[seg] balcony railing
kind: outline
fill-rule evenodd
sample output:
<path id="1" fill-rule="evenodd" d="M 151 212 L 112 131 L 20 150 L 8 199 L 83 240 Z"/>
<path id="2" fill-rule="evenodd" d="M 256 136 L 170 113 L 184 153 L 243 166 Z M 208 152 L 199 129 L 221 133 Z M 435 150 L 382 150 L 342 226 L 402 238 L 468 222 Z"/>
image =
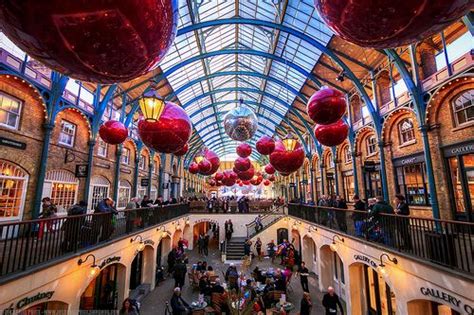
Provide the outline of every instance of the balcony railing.
<path id="1" fill-rule="evenodd" d="M 189 206 L 185 204 L 176 204 L 161 207 L 141 208 L 130 210 L 119 211 L 115 214 L 107 213 L 91 214 L 33 220 L 11 223 L 0 224 L 0 279 L 5 276 L 27 270 L 35 266 L 73 254 L 80 251 L 89 250 L 125 236 L 140 231 L 186 214 L 189 212 Z"/>
<path id="2" fill-rule="evenodd" d="M 366 240 L 399 252 L 436 264 L 451 268 L 464 273 L 473 274 L 474 270 L 474 223 L 423 218 L 388 214 L 370 215 L 368 212 L 297 204 L 288 204 L 288 211 L 289 215 L 353 236 L 362 238 Z"/>

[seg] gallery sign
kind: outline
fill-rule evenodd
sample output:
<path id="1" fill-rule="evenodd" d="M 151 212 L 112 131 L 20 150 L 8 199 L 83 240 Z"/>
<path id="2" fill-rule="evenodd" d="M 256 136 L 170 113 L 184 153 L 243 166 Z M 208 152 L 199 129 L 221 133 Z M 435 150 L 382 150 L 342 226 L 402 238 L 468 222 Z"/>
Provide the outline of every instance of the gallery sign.
<path id="1" fill-rule="evenodd" d="M 363 255 L 357 254 L 355 254 L 354 257 L 355 260 L 358 261 L 365 263 L 369 265 L 373 268 L 376 269 L 378 265 L 374 260 L 369 257 Z"/>
<path id="2" fill-rule="evenodd" d="M 99 269 L 103 269 L 106 266 L 112 263 L 118 262 L 122 259 L 121 258 L 120 256 L 112 256 L 114 257 L 109 257 L 105 259 L 98 265 Z"/>
<path id="3" fill-rule="evenodd" d="M 472 315 L 474 315 L 474 306 L 472 305 L 465 304 L 462 300 L 457 298 L 450 294 L 441 290 L 427 287 L 422 287 L 421 286 L 420 291 L 423 295 L 437 299 L 445 302 L 447 302 L 443 304 L 449 303 L 448 304 L 460 309 L 464 310 L 467 314 Z"/>
<path id="4" fill-rule="evenodd" d="M 450 157 L 460 155 L 466 155 L 464 154 L 474 153 L 474 143 L 470 142 L 471 143 L 463 143 L 455 145 L 454 145 L 444 148 L 444 156 L 446 157 Z"/>
<path id="5" fill-rule="evenodd" d="M 22 150 L 25 150 L 26 148 L 26 143 L 3 137 L 0 137 L 0 145 L 6 146 Z"/>
<path id="6" fill-rule="evenodd" d="M 399 167 L 401 166 L 414 164 L 423 162 L 425 161 L 423 152 L 415 155 L 412 155 L 396 159 L 393 160 L 393 164 L 395 167 Z"/>

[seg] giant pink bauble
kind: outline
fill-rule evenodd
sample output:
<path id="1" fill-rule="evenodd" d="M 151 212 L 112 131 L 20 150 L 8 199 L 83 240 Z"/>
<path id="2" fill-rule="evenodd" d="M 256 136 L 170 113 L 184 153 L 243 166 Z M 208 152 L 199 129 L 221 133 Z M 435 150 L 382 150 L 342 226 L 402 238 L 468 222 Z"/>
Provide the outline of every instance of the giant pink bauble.
<path id="1" fill-rule="evenodd" d="M 199 168 L 199 173 L 204 175 L 209 172 L 212 168 L 212 164 L 206 159 L 202 159 L 198 164 Z"/>
<path id="2" fill-rule="evenodd" d="M 176 156 L 183 156 L 188 152 L 189 148 L 188 143 L 186 143 L 181 149 L 176 152 L 172 153 Z"/>
<path id="3" fill-rule="evenodd" d="M 249 158 L 245 158 L 239 157 L 234 162 L 234 166 L 236 170 L 241 171 L 245 171 L 249 169 L 252 165 L 250 160 Z"/>
<path id="4" fill-rule="evenodd" d="M 201 172 L 202 176 L 203 175 L 209 176 L 215 173 L 218 169 L 220 165 L 220 160 L 216 153 L 208 149 L 206 149 L 203 155 L 205 159 L 209 161 L 210 162 L 212 166 L 210 170 L 207 172 L 203 173 Z"/>
<path id="5" fill-rule="evenodd" d="M 161 116 L 158 121 L 154 122 L 153 121 L 139 120 L 138 125 L 138 132 L 144 144 L 158 152 L 163 153 L 173 153 L 182 149 L 189 139 L 191 135 L 192 127 L 191 121 L 185 111 L 179 106 L 170 102 L 167 102 Z"/>
<path id="6" fill-rule="evenodd" d="M 404 46 L 427 38 L 441 31 L 474 8 L 473 0 L 375 0 L 315 0 L 316 7 L 323 19 L 334 32 L 344 39 L 363 47 L 384 48 Z"/>
<path id="7" fill-rule="evenodd" d="M 236 153 L 241 157 L 245 158 L 251 155 L 252 151 L 252 149 L 250 145 L 246 143 L 242 143 L 238 145 L 236 149 Z"/>
<path id="8" fill-rule="evenodd" d="M 275 173 L 275 169 L 271 164 L 267 164 L 264 169 L 265 169 L 265 172 L 270 175 Z"/>
<path id="9" fill-rule="evenodd" d="M 252 179 L 255 174 L 254 168 L 253 166 L 246 171 L 237 173 L 239 179 L 243 180 L 243 181 Z"/>
<path id="10" fill-rule="evenodd" d="M 214 179 L 210 179 L 209 182 L 208 182 L 211 187 L 214 187 L 216 185 L 216 181 Z"/>
<path id="11" fill-rule="evenodd" d="M 344 142 L 347 137 L 349 132 L 349 128 L 347 124 L 342 120 L 340 120 L 335 123 L 328 125 L 316 125 L 314 129 L 314 133 L 317 140 L 322 144 L 329 147 L 336 146 Z"/>
<path id="12" fill-rule="evenodd" d="M 268 186 L 272 183 L 268 180 L 264 180 L 263 183 L 265 186 Z"/>
<path id="13" fill-rule="evenodd" d="M 326 87 L 314 93 L 309 100 L 307 106 L 307 114 L 315 123 L 320 124 L 329 124 L 333 123 L 342 118 L 346 111 L 346 103 L 344 95 L 340 91 L 330 88 Z"/>
<path id="14" fill-rule="evenodd" d="M 99 127 L 99 134 L 102 140 L 107 143 L 114 145 L 122 143 L 127 139 L 128 135 L 128 130 L 123 123 L 113 120 L 109 120 Z"/>
<path id="15" fill-rule="evenodd" d="M 273 138 L 265 135 L 266 136 L 262 136 L 257 142 L 256 145 L 256 149 L 260 154 L 264 155 L 268 155 L 272 153 L 275 147 L 275 142 Z"/>
<path id="16" fill-rule="evenodd" d="M 224 178 L 224 176 L 222 172 L 216 172 L 214 176 L 215 180 L 220 181 Z"/>
<path id="17" fill-rule="evenodd" d="M 191 174 L 195 174 L 199 173 L 199 166 L 196 162 L 192 162 L 190 165 L 188 170 Z"/>
<path id="18" fill-rule="evenodd" d="M 41 0 L 3 0 L 0 6 L 0 23 L 3 31 L 13 42 L 30 56 L 54 70 L 80 80 L 104 83 L 111 83 L 128 81 L 146 73 L 155 67 L 165 55 L 176 37 L 178 10 L 178 0 L 127 0 L 119 1 L 101 0 L 87 1 Z"/>
<path id="19" fill-rule="evenodd" d="M 267 179 L 272 182 L 275 181 L 275 175 L 270 175 Z"/>
<path id="20" fill-rule="evenodd" d="M 281 140 L 277 140 L 275 143 L 275 149 L 270 155 L 270 163 L 277 171 L 285 173 L 291 173 L 299 169 L 303 164 L 305 155 L 303 148 L 298 141 L 293 151 L 287 151 Z"/>

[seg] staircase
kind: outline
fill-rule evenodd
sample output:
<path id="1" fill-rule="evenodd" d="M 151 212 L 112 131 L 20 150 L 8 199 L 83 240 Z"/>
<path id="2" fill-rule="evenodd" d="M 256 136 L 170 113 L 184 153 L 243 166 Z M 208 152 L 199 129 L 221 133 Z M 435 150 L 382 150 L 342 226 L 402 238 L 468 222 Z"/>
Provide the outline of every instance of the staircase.
<path id="1" fill-rule="evenodd" d="M 231 240 L 226 243 L 226 260 L 236 260 L 240 261 L 244 255 L 244 245 L 246 238 L 242 237 L 232 237 Z"/>
<path id="2" fill-rule="evenodd" d="M 247 229 L 247 238 L 250 239 L 262 232 L 267 228 L 275 223 L 281 218 L 286 215 L 285 214 L 285 206 L 283 205 L 284 206 L 279 206 L 275 208 L 271 211 L 262 215 L 261 218 L 261 222 L 263 226 L 259 231 L 256 231 L 255 226 L 256 226 L 254 221 L 246 225 Z"/>

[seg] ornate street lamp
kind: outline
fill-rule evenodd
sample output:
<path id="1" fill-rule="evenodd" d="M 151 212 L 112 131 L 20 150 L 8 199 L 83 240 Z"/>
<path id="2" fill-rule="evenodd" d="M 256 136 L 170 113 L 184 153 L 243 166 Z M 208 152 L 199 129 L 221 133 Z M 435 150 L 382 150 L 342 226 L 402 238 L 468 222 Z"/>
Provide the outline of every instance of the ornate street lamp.
<path id="1" fill-rule="evenodd" d="M 143 94 L 143 95 L 139 100 L 139 105 L 144 117 L 146 121 L 156 122 L 160 117 L 164 109 L 165 105 L 163 98 L 159 95 L 157 91 L 152 89 Z"/>

